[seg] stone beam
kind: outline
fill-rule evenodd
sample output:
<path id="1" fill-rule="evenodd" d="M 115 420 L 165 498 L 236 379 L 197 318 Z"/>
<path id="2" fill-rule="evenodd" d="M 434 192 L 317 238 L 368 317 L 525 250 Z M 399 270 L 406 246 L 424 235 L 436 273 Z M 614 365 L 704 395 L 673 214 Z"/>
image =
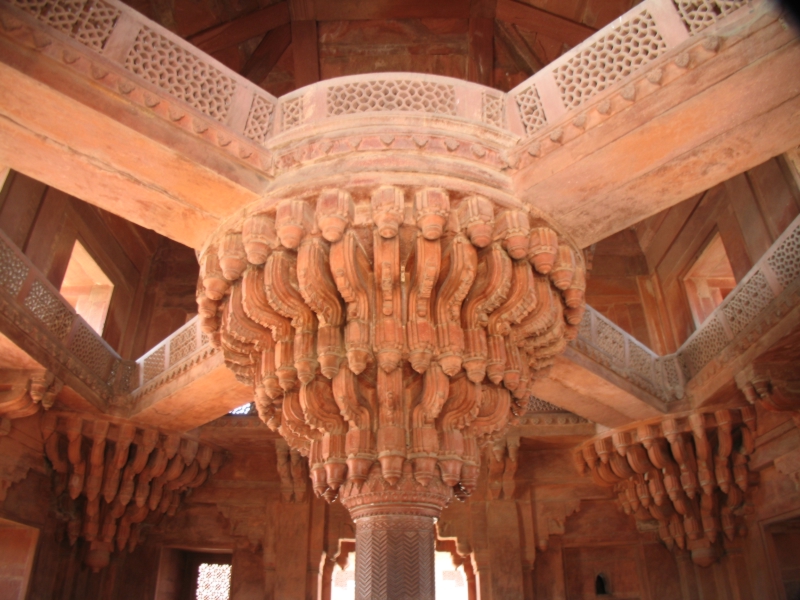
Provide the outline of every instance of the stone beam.
<path id="1" fill-rule="evenodd" d="M 290 19 L 288 2 L 283 1 L 241 16 L 233 20 L 211 28 L 188 38 L 189 41 L 205 52 L 210 54 L 239 44 L 257 36 L 289 23 Z"/>
<path id="2" fill-rule="evenodd" d="M 800 44 L 795 31 L 761 6 L 731 23 L 689 38 L 673 53 L 669 52 L 654 60 L 636 76 L 596 94 L 588 87 L 581 87 L 592 80 L 589 74 L 566 75 L 574 69 L 572 53 L 590 57 L 608 33 L 605 29 L 509 93 L 519 103 L 541 76 L 539 90 L 547 124 L 527 137 L 515 181 L 516 193 L 563 222 L 584 247 L 733 176 L 793 147 L 800 141 L 800 81 L 787 75 L 800 70 Z M 571 85 L 578 85 L 578 95 L 563 90 Z M 523 120 L 531 107 L 521 105 Z M 565 117 L 552 119 L 550 115 L 565 111 Z M 547 99 L 551 91 L 558 95 L 555 101 Z M 606 75 L 613 77 L 613 69 L 606 69 Z"/>
<path id="3" fill-rule="evenodd" d="M 498 20 L 519 26 L 529 31 L 545 35 L 574 46 L 579 44 L 595 32 L 595 29 L 548 12 L 527 4 L 510 0 L 498 0 L 496 16 Z"/>
<path id="4" fill-rule="evenodd" d="M 648 394 L 634 389 L 612 373 L 578 353 L 568 349 L 563 356 L 557 358 L 548 377 L 539 380 L 532 386 L 532 391 L 537 397 L 606 427 L 620 427 L 642 419 L 654 417 L 663 414 L 663 410 L 644 401 L 640 397 Z M 657 405 L 658 401 L 651 397 L 650 401 Z M 615 383 L 608 379 L 616 379 Z"/>
<path id="5" fill-rule="evenodd" d="M 90 61 L 82 44 L 69 45 L 47 35 L 48 27 L 26 27 L 6 12 L 11 8 L 4 4 L 0 8 L 3 18 L 0 28 L 0 137 L 0 162 L 59 189 L 190 246 L 196 247 L 230 210 L 257 199 L 267 177 L 246 165 L 240 154 L 251 155 L 252 151 L 241 151 L 240 144 L 216 130 L 211 119 L 201 117 L 187 105 L 167 102 L 157 89 L 134 88 L 110 72 L 110 61 Z M 197 137 L 217 138 L 213 145 L 198 144 Z"/>
<path id="6" fill-rule="evenodd" d="M 193 319 L 138 360 L 136 389 L 132 391 L 122 415 L 138 423 L 153 426 L 167 427 L 175 431 L 187 431 L 205 424 L 252 400 L 253 388 L 239 383 L 234 375 L 225 365 L 222 352 L 211 346 L 207 337 L 200 331 L 198 319 Z"/>

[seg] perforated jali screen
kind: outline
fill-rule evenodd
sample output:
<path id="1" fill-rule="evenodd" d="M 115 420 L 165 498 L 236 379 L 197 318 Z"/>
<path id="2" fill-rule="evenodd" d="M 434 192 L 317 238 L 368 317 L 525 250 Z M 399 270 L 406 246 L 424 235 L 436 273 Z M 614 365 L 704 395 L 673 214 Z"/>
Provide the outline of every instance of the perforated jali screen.
<path id="1" fill-rule="evenodd" d="M 202 563 L 199 567 L 197 586 L 196 600 L 229 600 L 230 594 L 231 566 L 224 564 L 216 564 Z"/>

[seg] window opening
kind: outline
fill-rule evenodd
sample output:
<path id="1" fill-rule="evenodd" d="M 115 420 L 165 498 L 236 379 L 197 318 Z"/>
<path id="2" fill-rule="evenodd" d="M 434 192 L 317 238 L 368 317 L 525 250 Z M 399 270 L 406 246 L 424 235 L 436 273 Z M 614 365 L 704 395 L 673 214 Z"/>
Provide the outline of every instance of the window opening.
<path id="1" fill-rule="evenodd" d="M 196 600 L 229 600 L 230 594 L 231 570 L 231 565 L 227 564 L 200 563 L 198 570 Z"/>
<path id="2" fill-rule="evenodd" d="M 450 552 L 437 551 L 435 554 L 435 581 L 436 597 L 451 600 L 468 600 L 468 587 L 464 567 L 461 565 L 456 566 L 453 561 L 453 557 Z"/>
<path id="3" fill-rule="evenodd" d="M 355 564 L 356 556 L 355 552 L 351 552 L 347 557 L 347 561 L 344 567 L 337 563 L 334 567 L 332 575 L 331 596 L 331 600 L 353 600 L 355 597 Z"/>
<path id="4" fill-rule="evenodd" d="M 726 252 L 720 234 L 716 233 L 711 240 L 700 254 L 684 277 L 684 283 L 690 305 L 696 325 L 699 327 L 722 302 L 725 298 L 736 286 L 736 282 L 729 259 Z"/>
<path id="5" fill-rule="evenodd" d="M 98 334 L 102 335 L 114 287 L 111 281 L 80 242 L 76 240 L 60 290 L 61 294 L 75 310 Z"/>
<path id="6" fill-rule="evenodd" d="M 241 416 L 245 416 L 255 414 L 255 408 L 254 403 L 248 403 L 231 410 L 228 414 L 232 415 Z"/>
<path id="7" fill-rule="evenodd" d="M 608 595 L 608 591 L 607 584 L 604 574 L 598 574 L 595 581 L 595 594 L 598 596 L 604 595 Z"/>

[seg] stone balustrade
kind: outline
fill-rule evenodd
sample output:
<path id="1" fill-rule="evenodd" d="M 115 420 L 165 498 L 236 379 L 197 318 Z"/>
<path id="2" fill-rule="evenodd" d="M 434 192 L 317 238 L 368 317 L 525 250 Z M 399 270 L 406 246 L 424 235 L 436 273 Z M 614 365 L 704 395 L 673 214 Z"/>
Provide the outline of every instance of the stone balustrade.
<path id="1" fill-rule="evenodd" d="M 245 158 L 273 137 L 302 125 L 319 123 L 331 118 L 375 112 L 432 115 L 442 119 L 465 120 L 506 131 L 522 139 L 553 131 L 559 123 L 577 120 L 588 105 L 600 102 L 613 90 L 636 95 L 632 82 L 644 77 L 658 84 L 658 63 L 675 58 L 675 50 L 701 32 L 707 34 L 747 4 L 744 0 L 704 2 L 646 0 L 532 76 L 507 94 L 484 86 L 450 78 L 418 74 L 368 74 L 321 82 L 290 93 L 278 99 L 169 31 L 116 0 L 58 0 L 52 1 L 4 0 L 15 15 L 76 49 L 57 57 L 69 65 L 76 64 L 80 54 L 89 57 L 91 77 L 153 110 L 163 118 L 190 123 L 196 134 L 205 134 L 211 129 L 227 148 Z M 7 19 L 3 19 L 6 30 L 15 26 Z M 244 143 L 230 145 L 232 137 Z"/>
<path id="2" fill-rule="evenodd" d="M 742 353 L 768 329 L 800 303 L 800 216 L 791 223 L 734 289 L 695 332 L 686 340 L 677 353 L 686 380 L 698 380 L 709 376 L 718 369 L 721 364 L 729 362 L 736 356 Z"/>
<path id="3" fill-rule="evenodd" d="M 211 346 L 208 336 L 201 331 L 199 319 L 195 317 L 151 349 L 136 361 L 136 385 L 131 395 L 133 400 L 137 400 L 144 395 L 169 381 L 192 365 L 214 354 L 216 350 Z"/>
<path id="4" fill-rule="evenodd" d="M 732 363 L 769 329 L 800 304 L 800 218 L 796 218 L 723 301 L 681 346 L 676 353 L 660 357 L 589 306 L 582 321 L 577 338 L 570 343 L 572 347 L 640 388 L 665 401 L 683 398 L 687 384 L 698 385 L 719 371 L 724 365 Z"/>
<path id="5" fill-rule="evenodd" d="M 132 388 L 132 378 L 135 366 L 133 362 L 123 360 L 75 311 L 47 279 L 4 233 L 0 232 L 0 312 L 3 322 L 3 333 L 62 382 L 72 387 L 93 403 L 101 407 Z"/>

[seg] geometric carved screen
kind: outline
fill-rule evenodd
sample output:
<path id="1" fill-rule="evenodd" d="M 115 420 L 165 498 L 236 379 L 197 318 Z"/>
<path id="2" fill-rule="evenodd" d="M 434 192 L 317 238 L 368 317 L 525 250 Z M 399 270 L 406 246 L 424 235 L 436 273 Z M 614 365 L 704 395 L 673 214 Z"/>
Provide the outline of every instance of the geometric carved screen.
<path id="1" fill-rule="evenodd" d="M 236 86 L 236 82 L 216 68 L 158 33 L 144 26 L 139 33 L 126 59 L 126 68 L 211 117 L 224 123 Z"/>
<path id="2" fill-rule="evenodd" d="M 410 80 L 378 80 L 374 81 L 349 83 L 327 88 L 327 111 L 329 116 L 379 111 L 414 111 L 454 115 L 456 111 L 455 102 L 455 91 L 453 86 L 429 82 Z"/>
<path id="3" fill-rule="evenodd" d="M 620 79 L 627 77 L 636 70 L 655 59 L 666 50 L 666 44 L 657 29 L 653 17 L 645 10 L 634 18 L 618 26 L 613 30 L 582 50 L 556 69 L 554 76 L 562 96 L 563 103 L 568 108 L 577 108 L 590 97 L 604 90 Z"/>
<path id="4" fill-rule="evenodd" d="M 196 600 L 229 600 L 230 594 L 231 565 L 202 563 L 199 567 Z"/>
<path id="5" fill-rule="evenodd" d="M 528 136 L 532 135 L 536 131 L 546 125 L 547 121 L 541 101 L 535 86 L 531 85 L 516 96 L 516 101 L 520 116 Z"/>
<path id="6" fill-rule="evenodd" d="M 746 0 L 673 0 L 673 4 L 678 11 L 682 20 L 689 30 L 691 35 L 693 35 L 718 21 L 746 4 Z"/>
<path id="7" fill-rule="evenodd" d="M 46 24 L 76 39 L 80 42 L 99 51 L 103 49 L 121 13 L 118 9 L 100 0 L 12 0 L 15 5 L 24 10 Z"/>
<path id="8" fill-rule="evenodd" d="M 264 144 L 270 133 L 274 109 L 274 105 L 256 94 L 253 100 L 245 129 L 245 136 L 260 144 Z"/>

